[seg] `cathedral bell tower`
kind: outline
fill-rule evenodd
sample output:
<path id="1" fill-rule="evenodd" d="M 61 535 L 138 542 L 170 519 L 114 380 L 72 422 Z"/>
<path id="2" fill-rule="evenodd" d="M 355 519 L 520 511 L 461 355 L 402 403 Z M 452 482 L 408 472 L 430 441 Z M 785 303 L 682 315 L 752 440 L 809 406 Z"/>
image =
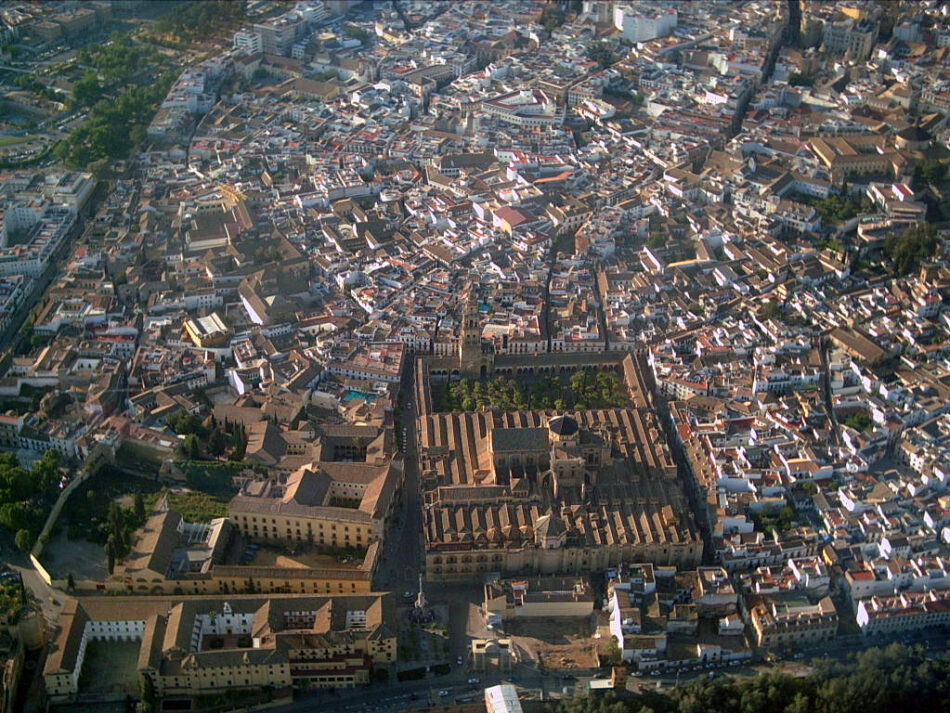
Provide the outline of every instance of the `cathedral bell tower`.
<path id="1" fill-rule="evenodd" d="M 462 376 L 470 378 L 480 378 L 486 376 L 491 370 L 491 357 L 483 350 L 482 341 L 482 329 L 480 323 L 477 295 L 475 286 L 470 287 L 462 319 L 459 349 L 459 370 Z"/>

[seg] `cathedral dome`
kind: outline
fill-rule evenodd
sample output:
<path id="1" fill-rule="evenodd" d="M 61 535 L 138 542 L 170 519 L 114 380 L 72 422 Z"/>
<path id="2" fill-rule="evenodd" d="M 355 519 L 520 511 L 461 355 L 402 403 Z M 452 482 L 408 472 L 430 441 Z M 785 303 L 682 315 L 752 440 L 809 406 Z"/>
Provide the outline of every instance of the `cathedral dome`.
<path id="1" fill-rule="evenodd" d="M 564 521 L 559 517 L 555 515 L 548 514 L 538 518 L 535 528 L 535 534 L 538 539 L 542 540 L 548 538 L 557 538 L 566 533 L 567 527 Z"/>
<path id="2" fill-rule="evenodd" d="M 551 419 L 548 423 L 549 430 L 554 434 L 563 438 L 575 435 L 579 429 L 577 421 L 572 417 L 568 415 L 563 415 Z"/>

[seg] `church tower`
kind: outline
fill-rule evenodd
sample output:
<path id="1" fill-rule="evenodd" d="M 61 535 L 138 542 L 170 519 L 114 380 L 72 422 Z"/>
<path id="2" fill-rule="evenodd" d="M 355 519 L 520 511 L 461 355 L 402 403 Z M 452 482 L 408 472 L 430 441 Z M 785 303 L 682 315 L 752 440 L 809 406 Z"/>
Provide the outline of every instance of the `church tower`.
<path id="1" fill-rule="evenodd" d="M 482 363 L 481 331 L 476 290 L 474 286 L 470 286 L 463 314 L 461 330 L 459 352 L 459 370 L 462 375 L 471 378 L 478 378 L 480 374 L 480 367 Z"/>

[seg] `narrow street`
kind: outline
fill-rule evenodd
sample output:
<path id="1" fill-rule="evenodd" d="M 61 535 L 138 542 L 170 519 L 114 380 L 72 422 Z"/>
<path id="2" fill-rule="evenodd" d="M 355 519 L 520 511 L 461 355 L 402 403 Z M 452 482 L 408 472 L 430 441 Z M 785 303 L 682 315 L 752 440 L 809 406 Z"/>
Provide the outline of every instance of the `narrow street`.
<path id="1" fill-rule="evenodd" d="M 25 587 L 40 607 L 51 631 L 61 612 L 64 594 L 58 590 L 51 588 L 35 570 L 28 556 L 15 547 L 13 540 L 5 530 L 0 530 L 0 561 L 16 571 L 20 573 Z"/>
<path id="2" fill-rule="evenodd" d="M 375 577 L 375 589 L 380 590 L 392 590 L 400 594 L 405 591 L 416 591 L 418 587 L 418 578 L 422 568 L 422 532 L 421 511 L 422 505 L 419 487 L 414 396 L 413 368 L 411 362 L 405 367 L 400 392 L 402 406 L 395 424 L 395 437 L 404 455 L 404 480 L 400 513 L 397 521 L 384 540 L 382 559 Z"/>
<path id="3" fill-rule="evenodd" d="M 826 409 L 829 416 L 832 427 L 832 435 L 835 445 L 841 446 L 840 428 L 835 411 L 833 407 L 830 370 L 828 359 L 828 353 L 827 344 L 824 337 L 819 337 L 819 350 L 823 375 L 822 382 L 823 395 Z"/>
<path id="4" fill-rule="evenodd" d="M 711 530 L 709 524 L 707 505 L 691 467 L 685 450 L 678 440 L 675 428 L 666 398 L 660 394 L 658 390 L 654 388 L 653 399 L 659 417 L 664 426 L 668 446 L 677 466 L 679 478 L 697 524 L 701 532 L 704 546 L 703 551 L 703 563 L 707 565 L 714 565 L 715 551 L 712 542 Z"/>

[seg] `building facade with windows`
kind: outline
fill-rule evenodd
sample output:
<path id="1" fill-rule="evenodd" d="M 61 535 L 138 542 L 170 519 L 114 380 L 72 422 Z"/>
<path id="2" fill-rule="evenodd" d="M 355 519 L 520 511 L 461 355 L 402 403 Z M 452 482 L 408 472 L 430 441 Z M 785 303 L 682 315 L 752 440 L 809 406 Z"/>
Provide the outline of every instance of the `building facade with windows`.
<path id="1" fill-rule="evenodd" d="M 226 691 L 255 690 L 266 687 L 343 688 L 369 684 L 373 667 L 394 664 L 397 654 L 397 635 L 390 623 L 396 620 L 390 593 L 364 595 L 329 597 L 299 595 L 198 597 L 182 600 L 159 597 L 114 597 L 67 599 L 59 621 L 59 633 L 52 644 L 43 672 L 47 692 L 54 704 L 72 701 L 82 692 L 79 678 L 90 642 L 140 641 L 136 671 L 150 679 L 161 697 L 188 696 Z"/>

